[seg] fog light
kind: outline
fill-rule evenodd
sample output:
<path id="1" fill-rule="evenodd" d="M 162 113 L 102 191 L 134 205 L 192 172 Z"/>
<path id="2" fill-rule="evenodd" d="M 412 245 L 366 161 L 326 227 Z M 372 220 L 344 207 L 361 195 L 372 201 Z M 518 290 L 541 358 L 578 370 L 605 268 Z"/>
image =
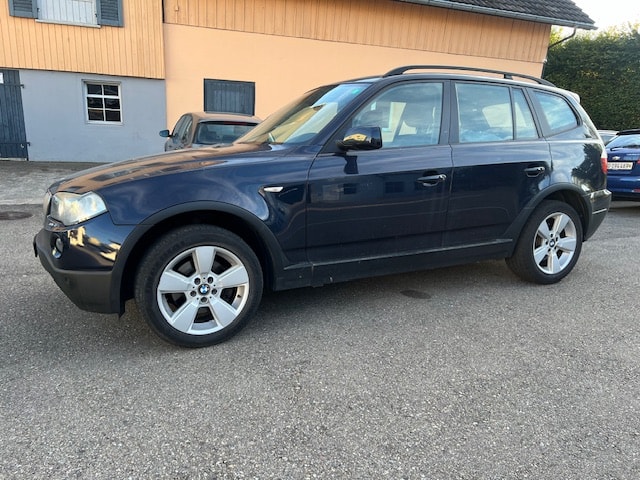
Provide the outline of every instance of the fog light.
<path id="1" fill-rule="evenodd" d="M 57 259 L 60 258 L 65 246 L 65 245 L 62 239 L 58 237 L 55 241 L 54 245 L 52 249 L 52 256 Z"/>

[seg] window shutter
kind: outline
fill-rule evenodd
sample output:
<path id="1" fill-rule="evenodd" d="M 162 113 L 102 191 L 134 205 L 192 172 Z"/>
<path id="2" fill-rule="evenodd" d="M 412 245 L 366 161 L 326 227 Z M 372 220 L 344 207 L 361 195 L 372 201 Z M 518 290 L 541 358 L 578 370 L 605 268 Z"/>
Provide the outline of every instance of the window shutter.
<path id="1" fill-rule="evenodd" d="M 98 24 L 112 26 L 123 26 L 122 11 L 122 0 L 97 0 L 97 4 Z"/>
<path id="2" fill-rule="evenodd" d="M 9 0 L 9 10 L 11 16 L 33 18 L 37 18 L 37 11 L 36 0 Z"/>

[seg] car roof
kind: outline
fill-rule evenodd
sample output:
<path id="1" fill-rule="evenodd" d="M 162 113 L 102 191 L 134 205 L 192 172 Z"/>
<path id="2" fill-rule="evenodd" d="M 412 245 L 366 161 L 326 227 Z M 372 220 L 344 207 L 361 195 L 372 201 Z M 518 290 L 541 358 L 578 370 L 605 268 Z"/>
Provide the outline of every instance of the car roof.
<path id="1" fill-rule="evenodd" d="M 443 65 L 408 65 L 395 68 L 381 75 L 363 77 L 346 80 L 339 83 L 362 82 L 378 82 L 386 79 L 417 78 L 471 78 L 484 81 L 489 80 L 499 80 L 514 81 L 517 83 L 535 84 L 554 88 L 561 90 L 555 85 L 547 80 L 530 75 L 504 71 L 475 67 Z M 514 79 L 522 79 L 519 81 Z"/>
<path id="2" fill-rule="evenodd" d="M 446 65 L 409 65 L 392 69 L 383 75 L 383 77 L 389 77 L 403 75 L 410 71 L 419 70 L 441 71 L 448 72 L 470 72 L 473 74 L 479 73 L 483 75 L 493 75 L 497 78 L 502 77 L 502 79 L 511 80 L 518 78 L 541 85 L 555 87 L 555 85 L 548 81 L 537 77 L 525 74 L 504 71 L 477 67 L 458 66 Z"/>
<path id="3" fill-rule="evenodd" d="M 190 112 L 190 113 L 198 123 L 210 121 L 219 122 L 239 122 L 260 123 L 261 119 L 257 116 L 234 113 L 218 112 L 207 112 L 201 111 L 199 112 Z"/>
<path id="4" fill-rule="evenodd" d="M 640 134 L 640 129 L 625 129 L 627 130 L 618 131 L 617 134 L 618 136 L 627 135 Z"/>
<path id="5" fill-rule="evenodd" d="M 356 78 L 335 83 L 380 83 L 387 84 L 405 80 L 424 80 L 428 79 L 457 80 L 468 80 L 484 82 L 495 82 L 524 87 L 537 87 L 572 97 L 577 103 L 581 103 L 579 95 L 574 92 L 560 88 L 547 80 L 530 75 L 498 70 L 474 67 L 443 65 L 408 65 L 395 68 L 381 75 Z"/>

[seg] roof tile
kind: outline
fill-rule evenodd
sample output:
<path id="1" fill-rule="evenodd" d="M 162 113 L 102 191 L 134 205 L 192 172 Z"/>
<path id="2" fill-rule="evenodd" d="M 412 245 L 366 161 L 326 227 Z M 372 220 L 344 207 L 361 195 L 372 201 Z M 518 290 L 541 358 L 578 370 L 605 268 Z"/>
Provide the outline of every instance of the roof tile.
<path id="1" fill-rule="evenodd" d="M 571 0 L 540 0 L 536 1 L 518 0 L 399 0 L 408 2 L 479 13 L 502 16 L 510 18 L 516 18 L 555 25 L 587 29 L 595 29 L 595 22 Z"/>

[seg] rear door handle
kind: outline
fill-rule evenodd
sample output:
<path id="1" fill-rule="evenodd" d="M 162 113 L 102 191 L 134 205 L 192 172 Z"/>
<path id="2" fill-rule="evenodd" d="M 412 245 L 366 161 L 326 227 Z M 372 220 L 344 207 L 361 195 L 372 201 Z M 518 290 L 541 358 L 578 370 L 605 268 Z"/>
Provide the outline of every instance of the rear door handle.
<path id="1" fill-rule="evenodd" d="M 433 186 L 445 181 L 446 179 L 446 175 L 444 174 L 439 174 L 437 175 L 422 176 L 416 180 L 426 186 Z"/>
<path id="2" fill-rule="evenodd" d="M 541 166 L 535 166 L 537 167 L 533 167 L 525 168 L 525 170 L 524 170 L 528 177 L 536 177 L 540 175 L 546 171 L 545 167 Z"/>

